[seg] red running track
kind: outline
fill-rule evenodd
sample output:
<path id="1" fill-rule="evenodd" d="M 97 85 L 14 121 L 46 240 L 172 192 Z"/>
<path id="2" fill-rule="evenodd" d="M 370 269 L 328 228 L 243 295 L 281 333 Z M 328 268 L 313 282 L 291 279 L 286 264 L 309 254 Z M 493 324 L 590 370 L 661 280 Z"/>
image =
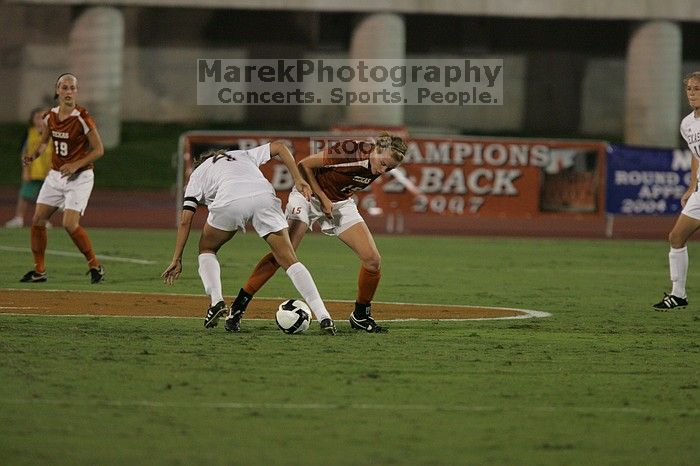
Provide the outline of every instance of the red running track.
<path id="1" fill-rule="evenodd" d="M 555 237 L 606 238 L 606 219 L 600 216 L 574 214 L 563 217 L 554 215 L 525 219 L 482 217 L 439 217 L 414 214 L 401 219 L 391 215 L 375 216 L 364 215 L 371 230 L 376 233 L 387 233 L 459 235 L 492 236 Z M 85 227 L 138 228 L 175 228 L 176 222 L 175 193 L 168 191 L 116 191 L 96 189 L 93 193 L 82 223 Z M 613 239 L 650 239 L 665 240 L 676 218 L 672 216 L 617 216 L 613 224 Z M 2 187 L 0 191 L 0 225 L 11 218 L 14 214 L 18 188 Z M 197 212 L 196 225 L 201 225 L 206 217 L 204 212 Z M 56 214 L 52 220 L 55 225 L 60 223 L 60 214 Z M 31 216 L 31 208 L 24 222 L 29 223 Z"/>

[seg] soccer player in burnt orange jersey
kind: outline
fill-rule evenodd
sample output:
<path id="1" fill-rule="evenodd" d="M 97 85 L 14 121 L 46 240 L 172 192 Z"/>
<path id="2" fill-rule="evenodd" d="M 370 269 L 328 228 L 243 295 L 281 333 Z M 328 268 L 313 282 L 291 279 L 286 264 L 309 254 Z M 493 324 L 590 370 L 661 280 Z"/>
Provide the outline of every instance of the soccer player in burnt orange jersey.
<path id="1" fill-rule="evenodd" d="M 21 278 L 20 282 L 47 282 L 45 266 L 45 253 L 47 245 L 46 222 L 59 207 L 63 209 L 62 225 L 87 261 L 91 283 L 100 283 L 104 277 L 104 269 L 96 257 L 87 232 L 79 224 L 81 216 L 86 208 L 94 183 L 93 162 L 102 156 L 104 152 L 102 141 L 93 118 L 84 107 L 77 105 L 78 81 L 74 75 L 67 73 L 59 76 L 55 86 L 55 97 L 59 104 L 47 112 L 43 119 L 49 130 L 45 132 L 39 147 L 31 154 L 24 156 L 23 163 L 28 164 L 42 153 L 51 137 L 53 141 L 52 166 L 39 193 L 32 222 L 31 233 L 31 247 L 35 263 L 34 267 Z"/>
<path id="2" fill-rule="evenodd" d="M 371 304 L 381 276 L 381 258 L 371 233 L 360 214 L 354 201 L 351 197 L 354 192 L 365 188 L 381 175 L 398 166 L 403 160 L 407 146 L 401 138 L 383 132 L 375 141 L 361 141 L 345 140 L 332 145 L 321 152 L 306 157 L 299 164 L 314 193 L 310 201 L 292 189 L 286 209 L 290 237 L 293 247 L 297 249 L 307 230 L 317 221 L 325 234 L 336 236 L 354 251 L 361 263 L 358 279 L 358 291 L 354 310 L 349 319 L 352 328 L 372 333 L 382 333 L 388 330 L 376 324 L 371 313 Z M 239 331 L 241 318 L 254 294 L 274 275 L 279 266 L 271 253 L 262 258 L 232 304 L 230 313 L 225 322 L 225 328 L 229 331 Z"/>

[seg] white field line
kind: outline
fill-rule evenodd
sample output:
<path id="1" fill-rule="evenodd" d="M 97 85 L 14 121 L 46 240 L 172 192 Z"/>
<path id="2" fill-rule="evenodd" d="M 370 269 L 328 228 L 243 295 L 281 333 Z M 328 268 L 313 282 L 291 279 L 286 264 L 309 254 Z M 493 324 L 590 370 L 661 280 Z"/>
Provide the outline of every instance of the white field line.
<path id="1" fill-rule="evenodd" d="M 326 410 L 341 409 L 379 411 L 484 412 L 506 412 L 512 410 L 531 412 L 615 413 L 640 415 L 658 412 L 647 408 L 637 407 L 630 407 L 540 406 L 518 406 L 514 407 L 466 405 L 432 404 L 377 404 L 367 403 L 357 404 L 327 403 L 266 403 L 244 402 L 174 402 L 147 400 L 132 400 L 38 399 L 0 399 L 0 405 L 18 405 L 96 407 L 119 408 L 123 407 L 144 408 L 163 408 L 245 410 L 249 409 L 282 410 Z M 696 416 L 700 413 L 699 409 L 663 408 L 663 414 L 682 414 Z"/>
<path id="2" fill-rule="evenodd" d="M 37 310 L 41 309 L 45 309 L 45 308 L 26 306 L 0 306 L 0 310 L 24 310 L 33 309 Z"/>
<path id="3" fill-rule="evenodd" d="M 97 258 L 117 262 L 124 262 L 145 265 L 150 265 L 158 263 L 155 261 L 114 256 L 102 255 L 97 254 Z M 68 257 L 83 257 L 82 253 L 66 251 L 47 250 L 45 254 Z M 0 250 L 14 252 L 31 253 L 31 249 L 25 248 L 6 246 L 0 246 Z"/>

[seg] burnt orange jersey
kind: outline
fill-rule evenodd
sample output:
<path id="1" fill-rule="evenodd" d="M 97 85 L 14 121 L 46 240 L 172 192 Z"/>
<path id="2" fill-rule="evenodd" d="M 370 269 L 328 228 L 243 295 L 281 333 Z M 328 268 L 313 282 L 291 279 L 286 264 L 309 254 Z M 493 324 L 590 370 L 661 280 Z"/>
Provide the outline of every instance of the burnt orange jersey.
<path id="1" fill-rule="evenodd" d="M 324 150 L 323 157 L 324 166 L 314 169 L 314 173 L 321 188 L 333 203 L 347 199 L 356 191 L 363 190 L 381 174 L 372 174 L 370 166 L 369 156 L 376 146 L 372 143 L 361 141 L 346 140 L 335 143 Z"/>
<path id="2" fill-rule="evenodd" d="M 89 152 L 90 146 L 87 135 L 91 130 L 95 129 L 96 125 L 92 117 L 85 108 L 76 105 L 70 115 L 62 121 L 59 120 L 59 107 L 55 107 L 48 111 L 44 116 L 44 121 L 49 128 L 53 143 L 52 169 L 59 170 L 61 166 L 67 163 L 82 159 Z M 79 169 L 79 171 L 93 168 L 93 163 Z"/>

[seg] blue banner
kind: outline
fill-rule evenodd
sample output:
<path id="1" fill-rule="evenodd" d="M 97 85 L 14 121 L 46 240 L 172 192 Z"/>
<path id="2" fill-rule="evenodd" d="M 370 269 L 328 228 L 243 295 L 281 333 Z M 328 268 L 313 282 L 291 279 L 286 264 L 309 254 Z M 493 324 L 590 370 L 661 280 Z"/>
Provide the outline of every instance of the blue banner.
<path id="1" fill-rule="evenodd" d="M 653 149 L 619 145 L 609 145 L 607 154 L 606 213 L 637 215 L 674 215 L 681 212 L 680 200 L 689 183 L 692 154 L 687 150 Z"/>

